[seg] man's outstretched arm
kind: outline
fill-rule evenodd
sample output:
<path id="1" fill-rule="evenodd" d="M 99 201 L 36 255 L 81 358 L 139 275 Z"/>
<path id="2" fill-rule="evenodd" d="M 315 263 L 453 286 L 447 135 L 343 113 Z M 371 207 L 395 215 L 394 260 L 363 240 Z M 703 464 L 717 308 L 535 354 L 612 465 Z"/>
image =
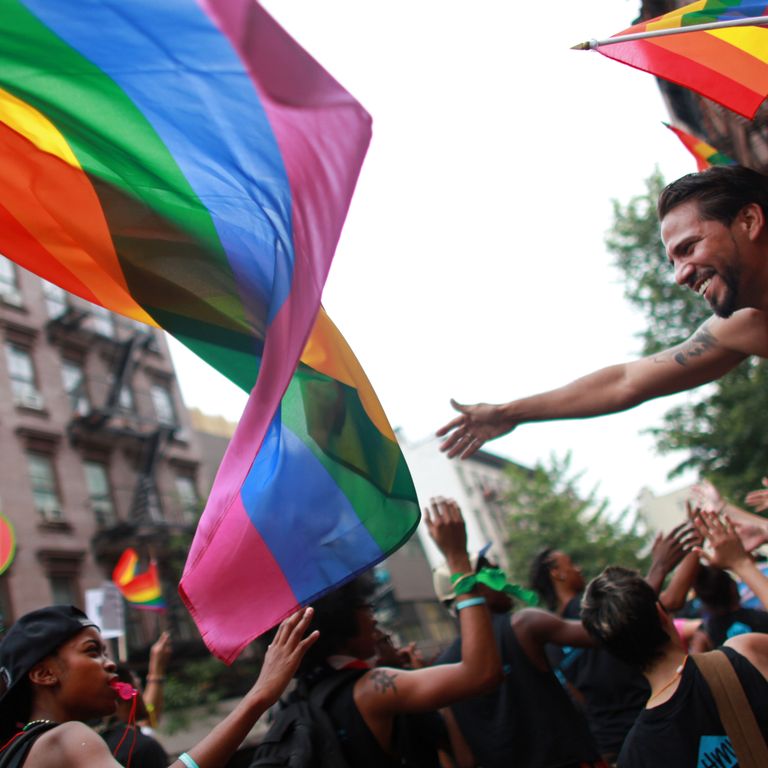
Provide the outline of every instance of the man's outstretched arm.
<path id="1" fill-rule="evenodd" d="M 511 431 L 518 425 L 529 422 L 593 417 L 626 410 L 650 399 L 691 389 L 721 377 L 752 353 L 761 353 L 766 333 L 764 314 L 745 309 L 728 319 L 710 318 L 685 342 L 655 355 L 627 363 L 603 368 L 557 389 L 503 404 L 461 405 L 452 400 L 452 405 L 461 414 L 437 431 L 437 436 L 446 436 L 440 448 L 450 456 L 470 457 L 487 441 Z"/>

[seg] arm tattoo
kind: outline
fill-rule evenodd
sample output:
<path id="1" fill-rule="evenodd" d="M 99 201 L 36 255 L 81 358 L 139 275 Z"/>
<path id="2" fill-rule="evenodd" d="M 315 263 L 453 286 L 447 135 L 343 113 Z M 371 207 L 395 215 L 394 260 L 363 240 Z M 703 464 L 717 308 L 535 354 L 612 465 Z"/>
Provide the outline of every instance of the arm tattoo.
<path id="1" fill-rule="evenodd" d="M 683 344 L 680 351 L 674 355 L 675 361 L 682 366 L 686 366 L 688 361 L 704 354 L 718 345 L 718 342 L 715 336 L 705 328 L 702 328 L 688 341 Z"/>
<path id="2" fill-rule="evenodd" d="M 383 694 L 390 690 L 396 693 L 397 689 L 394 681 L 397 675 L 396 673 L 391 673 L 387 672 L 382 669 L 378 669 L 371 672 L 371 681 L 376 691 Z"/>

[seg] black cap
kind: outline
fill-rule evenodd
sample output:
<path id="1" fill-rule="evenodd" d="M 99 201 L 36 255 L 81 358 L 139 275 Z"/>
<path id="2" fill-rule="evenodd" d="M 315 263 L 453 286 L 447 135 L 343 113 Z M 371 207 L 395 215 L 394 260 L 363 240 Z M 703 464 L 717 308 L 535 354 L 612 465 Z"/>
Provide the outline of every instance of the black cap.
<path id="1" fill-rule="evenodd" d="M 34 665 L 57 649 L 61 645 L 88 627 L 98 627 L 84 612 L 73 606 L 57 605 L 36 610 L 26 614 L 16 621 L 0 643 L 0 702 L 4 701 L 9 694 L 28 673 Z"/>

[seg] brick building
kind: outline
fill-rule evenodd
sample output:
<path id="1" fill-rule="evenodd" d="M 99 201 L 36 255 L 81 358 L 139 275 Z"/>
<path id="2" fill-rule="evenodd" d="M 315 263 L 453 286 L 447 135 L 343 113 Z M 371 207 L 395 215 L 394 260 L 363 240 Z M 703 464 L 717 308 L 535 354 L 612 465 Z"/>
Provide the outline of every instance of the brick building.
<path id="1" fill-rule="evenodd" d="M 14 562 L 0 577 L 0 608 L 5 625 L 26 611 L 57 601 L 83 605 L 84 590 L 99 586 L 108 576 L 124 547 L 134 545 L 142 558 L 157 557 L 171 605 L 167 616 L 177 638 L 197 636 L 176 596 L 177 573 L 200 510 L 198 486 L 199 451 L 179 390 L 163 333 L 85 302 L 19 268 L 0 255 L 0 451 L 0 508 L 16 530 L 17 550 Z M 137 611 L 129 610 L 129 645 L 145 645 L 157 629 L 154 621 Z"/>

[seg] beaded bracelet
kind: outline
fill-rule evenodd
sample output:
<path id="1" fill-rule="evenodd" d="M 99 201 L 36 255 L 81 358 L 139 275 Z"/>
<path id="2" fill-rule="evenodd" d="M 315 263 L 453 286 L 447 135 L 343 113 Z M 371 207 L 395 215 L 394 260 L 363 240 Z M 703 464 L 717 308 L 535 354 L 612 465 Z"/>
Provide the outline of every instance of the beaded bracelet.
<path id="1" fill-rule="evenodd" d="M 455 607 L 457 612 L 462 610 L 462 609 L 486 604 L 486 597 L 474 597 L 458 602 Z"/>

